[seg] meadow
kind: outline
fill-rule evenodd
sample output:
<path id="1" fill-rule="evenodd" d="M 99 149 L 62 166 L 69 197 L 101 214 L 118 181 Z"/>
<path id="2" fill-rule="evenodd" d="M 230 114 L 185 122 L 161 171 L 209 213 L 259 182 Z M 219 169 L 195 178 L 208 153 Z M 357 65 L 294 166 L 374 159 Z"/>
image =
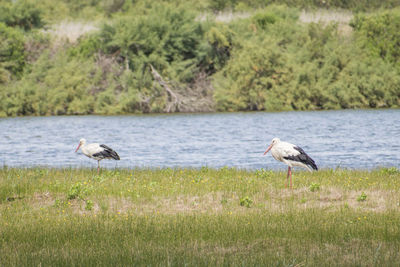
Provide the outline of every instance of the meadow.
<path id="1" fill-rule="evenodd" d="M 282 171 L 260 170 L 245 170 L 232 168 L 212 169 L 206 167 L 198 169 L 104 169 L 98 174 L 95 169 L 4 168 L 0 169 L 0 266 L 118 266 L 135 265 L 158 266 L 206 265 L 253 266 L 396 266 L 400 260 L 400 172 L 396 167 L 365 170 L 326 169 L 314 173 L 297 170 L 293 173 L 294 189 L 285 188 L 286 173 Z"/>

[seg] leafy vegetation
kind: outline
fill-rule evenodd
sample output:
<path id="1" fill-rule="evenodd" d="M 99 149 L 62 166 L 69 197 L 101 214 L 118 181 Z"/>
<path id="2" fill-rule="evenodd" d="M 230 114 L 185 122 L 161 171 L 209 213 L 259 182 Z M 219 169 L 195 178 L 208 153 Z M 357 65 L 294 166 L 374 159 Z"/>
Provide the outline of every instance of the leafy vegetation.
<path id="1" fill-rule="evenodd" d="M 24 38 L 22 33 L 16 29 L 11 28 L 0 22 L 0 84 L 9 82 L 12 76 L 19 76 L 24 68 L 26 58 L 24 47 Z"/>
<path id="2" fill-rule="evenodd" d="M 400 51 L 398 46 L 400 42 L 400 33 L 395 29 L 399 29 L 400 25 L 400 12 L 395 12 L 387 11 L 371 15 L 360 15 L 356 17 L 352 24 L 357 31 L 359 38 L 359 42 L 373 55 L 381 58 L 387 61 L 397 64 L 396 67 L 400 68 Z"/>
<path id="3" fill-rule="evenodd" d="M 222 70 L 215 75 L 215 97 L 218 109 L 223 111 L 246 110 L 295 110 L 379 107 L 395 107 L 399 105 L 400 82 L 398 73 L 399 69 L 393 68 L 393 64 L 380 58 L 374 58 L 366 56 L 366 50 L 358 48 L 357 42 L 353 43 L 338 34 L 337 27 L 333 25 L 324 27 L 318 24 L 300 25 L 291 19 L 287 19 L 277 23 L 273 22 L 269 25 L 267 37 L 263 32 L 264 23 L 237 48 L 233 50 L 231 59 Z"/>
<path id="4" fill-rule="evenodd" d="M 320 189 L 320 185 L 318 183 L 314 183 L 314 182 L 309 186 L 309 190 L 312 192 L 319 191 Z"/>
<path id="5" fill-rule="evenodd" d="M 6 24 L 7 26 L 16 27 L 26 30 L 29 30 L 43 26 L 42 16 L 41 13 L 41 9 L 36 5 L 35 1 L 30 0 L 8 1 L 0 1 L 0 21 Z"/>
<path id="6" fill-rule="evenodd" d="M 400 8 L 365 13 L 358 13 L 350 24 L 352 28 L 345 34 L 337 23 L 301 23 L 299 7 L 339 7 L 354 10 L 369 10 L 363 3 L 351 1 L 289 1 L 285 5 L 273 5 L 268 1 L 165 1 L 157 2 L 147 1 L 99 0 L 86 2 L 76 1 L 4 1 L 0 2 L 0 51 L 0 116 L 87 114 L 124 114 L 141 112 L 283 110 L 309 110 L 355 108 L 395 108 L 400 106 L 400 57 L 399 34 Z M 73 39 L 60 39 L 49 29 L 62 19 L 78 20 L 84 18 L 98 21 L 93 31 Z M 213 10 L 247 10 L 249 16 L 226 22 L 217 21 L 210 15 Z M 383 8 L 394 8 L 399 4 L 394 1 L 368 1 L 372 6 Z"/>
<path id="7" fill-rule="evenodd" d="M 250 208 L 253 203 L 253 201 L 247 196 L 241 199 L 240 200 L 240 206 L 244 206 L 245 207 Z"/>
<path id="8" fill-rule="evenodd" d="M 285 4 L 291 6 L 302 8 L 336 8 L 347 9 L 355 11 L 373 11 L 377 9 L 388 9 L 400 6 L 399 0 L 387 0 L 383 1 L 375 0 L 349 0 L 345 1 L 337 0 L 269 0 L 217 0 L 215 1 L 209 1 L 208 6 L 211 9 L 215 11 L 228 9 L 239 10 L 247 10 L 253 8 L 264 8 L 271 4 Z"/>
<path id="9" fill-rule="evenodd" d="M 357 201 L 365 201 L 367 198 L 367 194 L 366 196 L 365 192 L 362 192 L 360 196 L 357 197 Z"/>
<path id="10" fill-rule="evenodd" d="M 267 170 L 253 171 L 226 168 L 216 169 L 125 169 L 103 170 L 97 175 L 97 169 L 52 169 L 40 168 L 18 169 L 3 167 L 0 171 L 0 260 L 3 265 L 11 266 L 32 265 L 92 265 L 100 266 L 121 265 L 224 265 L 295 265 L 326 266 L 371 265 L 390 266 L 399 261 L 400 235 L 400 215 L 399 210 L 400 172 L 395 168 L 364 171 L 335 169 L 312 172 L 300 171 L 293 173 L 294 189 L 284 189 L 285 173 Z M 319 192 L 311 192 L 308 186 L 313 183 L 321 185 Z M 361 194 L 369 197 L 367 201 L 357 201 Z"/>

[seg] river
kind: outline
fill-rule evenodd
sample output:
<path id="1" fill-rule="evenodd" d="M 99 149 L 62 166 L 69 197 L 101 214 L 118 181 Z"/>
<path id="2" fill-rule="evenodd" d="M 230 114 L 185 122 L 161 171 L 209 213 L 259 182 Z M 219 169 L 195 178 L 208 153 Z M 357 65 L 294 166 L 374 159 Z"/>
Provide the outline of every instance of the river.
<path id="1" fill-rule="evenodd" d="M 303 148 L 315 161 L 320 168 L 372 169 L 382 167 L 400 167 L 400 110 L 354 110 L 269 113 L 265 112 L 249 113 L 180 114 L 168 115 L 86 116 L 24 117 L 0 119 L 0 164 L 12 167 L 29 167 L 40 166 L 64 168 L 71 167 L 97 167 L 97 162 L 84 156 L 81 152 L 74 153 L 80 138 L 86 138 L 88 143 L 95 142 L 106 144 L 116 150 L 121 157 L 120 161 L 102 160 L 101 165 L 107 168 L 134 168 L 199 167 L 206 166 L 215 168 L 230 167 L 253 169 L 265 168 L 270 169 L 285 169 L 285 165 L 274 160 L 270 154 L 262 155 L 272 138 L 278 137 L 283 141 L 291 142 Z"/>

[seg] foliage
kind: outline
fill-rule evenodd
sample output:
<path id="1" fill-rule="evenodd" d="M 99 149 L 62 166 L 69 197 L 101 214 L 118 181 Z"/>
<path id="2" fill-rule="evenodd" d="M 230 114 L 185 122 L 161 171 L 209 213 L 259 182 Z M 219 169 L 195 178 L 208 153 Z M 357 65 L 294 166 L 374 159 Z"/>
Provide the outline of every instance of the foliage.
<path id="1" fill-rule="evenodd" d="M 86 203 L 85 210 L 90 211 L 93 209 L 94 205 L 93 201 L 89 200 L 86 200 Z"/>
<path id="2" fill-rule="evenodd" d="M 225 110 L 229 111 L 242 110 L 265 110 L 265 102 L 279 85 L 287 83 L 288 76 L 282 70 L 287 59 L 280 48 L 274 44 L 274 40 L 270 39 L 266 39 L 260 44 L 251 41 L 244 45 L 244 48 L 239 51 L 234 51 L 231 60 L 223 70 L 216 75 L 215 84 L 215 98 L 217 102 L 217 106 L 221 111 Z"/>
<path id="3" fill-rule="evenodd" d="M 395 175 L 399 173 L 400 173 L 400 170 L 398 168 L 394 167 L 389 167 L 391 168 L 383 168 L 382 167 L 381 172 L 387 175 Z"/>
<path id="4" fill-rule="evenodd" d="M 369 15 L 360 15 L 356 16 L 352 23 L 352 25 L 357 32 L 359 37 L 358 41 L 373 55 L 395 64 L 400 70 L 400 34 L 399 30 L 400 26 L 400 9 L 376 13 Z"/>
<path id="5" fill-rule="evenodd" d="M 360 196 L 357 197 L 357 201 L 363 202 L 364 201 L 367 199 L 367 196 L 365 192 L 362 192 Z"/>
<path id="6" fill-rule="evenodd" d="M 204 50 L 205 54 L 203 55 L 201 63 L 204 67 L 210 73 L 214 73 L 215 71 L 220 69 L 224 66 L 231 55 L 231 51 L 233 47 L 233 41 L 235 33 L 224 24 L 214 24 L 205 34 L 205 41 L 201 45 L 205 48 Z"/>
<path id="7" fill-rule="evenodd" d="M 244 206 L 245 207 L 250 208 L 253 203 L 253 200 L 251 199 L 247 196 L 241 199 L 240 200 L 240 206 Z"/>
<path id="8" fill-rule="evenodd" d="M 53 4 L 42 0 L 32 10 L 39 8 L 48 21 L 47 12 L 65 12 L 71 16 L 112 17 L 100 26 L 98 30 L 82 36 L 73 44 L 56 38 L 45 31 L 22 31 L 19 26 L 13 27 L 0 23 L 0 116 L 87 114 L 117 114 L 166 111 L 173 98 L 162 84 L 154 79 L 149 66 L 153 66 L 183 102 L 191 107 L 199 104 L 200 109 L 192 108 L 187 111 L 201 110 L 202 105 L 218 111 L 248 111 L 311 110 L 353 108 L 395 108 L 400 106 L 400 56 L 398 32 L 400 17 L 399 9 L 356 16 L 352 23 L 355 33 L 348 35 L 341 34 L 340 26 L 332 23 L 299 23 L 299 10 L 282 5 L 271 5 L 253 12 L 250 18 L 236 19 L 228 23 L 217 22 L 195 11 L 195 6 L 207 10 L 212 3 L 204 2 L 196 4 L 177 1 L 162 1 L 158 3 L 143 0 L 135 2 L 98 0 L 87 2 L 56 0 Z M 225 7 L 243 5 L 263 7 L 264 1 L 216 1 Z M 28 6 L 33 3 L 25 0 L 16 2 L 2 1 L 0 7 Z M 290 6 L 298 6 L 299 2 L 291 1 Z M 312 5 L 317 4 L 311 1 L 303 4 Z M 54 3 L 59 3 L 56 11 Z"/>
<path id="9" fill-rule="evenodd" d="M 11 27 L 19 27 L 25 30 L 30 30 L 34 28 L 38 28 L 43 26 L 42 12 L 36 4 L 36 1 L 30 0 L 20 0 L 16 1 L 0 1 L 0 21 Z"/>
<path id="10" fill-rule="evenodd" d="M 68 55 L 71 57 L 75 58 L 79 58 L 85 60 L 89 58 L 94 58 L 100 50 L 101 46 L 101 41 L 96 34 L 91 34 L 93 35 L 84 36 L 76 46 L 73 46 L 68 49 Z"/>
<path id="11" fill-rule="evenodd" d="M 270 179 L 272 177 L 273 173 L 273 171 L 272 170 L 260 169 L 258 170 L 256 170 L 255 173 L 258 178 L 266 179 Z"/>
<path id="12" fill-rule="evenodd" d="M 8 0 L 1 0 L 0 5 L 0 17 L 7 18 L 9 22 L 23 24 L 26 29 L 33 27 L 40 27 L 43 23 L 56 22 L 63 20 L 97 20 L 116 16 L 133 12 L 140 14 L 144 7 L 153 5 L 155 1 L 145 0 L 137 0 L 133 1 L 123 0 L 93 0 L 89 1 L 69 0 L 20 0 L 16 1 Z M 266 8 L 272 4 L 278 4 L 293 7 L 311 9 L 315 8 L 338 9 L 346 9 L 358 12 L 363 11 L 374 11 L 378 9 L 391 9 L 400 6 L 400 0 L 350 0 L 346 1 L 340 0 L 237 0 L 189 0 L 185 1 L 177 0 L 163 0 L 156 2 L 161 5 L 170 3 L 181 4 L 186 4 L 198 12 L 217 12 L 230 10 L 237 11 L 247 11 L 258 9 Z"/>
<path id="13" fill-rule="evenodd" d="M 67 194 L 67 199 L 69 199 L 70 200 L 79 198 L 82 199 L 86 196 L 88 192 L 88 188 L 83 184 L 79 182 L 72 185 Z"/>
<path id="14" fill-rule="evenodd" d="M 373 11 L 377 9 L 384 8 L 388 9 L 400 6 L 400 0 L 388 0 L 384 1 L 376 0 L 345 0 L 347 1 L 339 0 L 269 0 L 218 0 L 216 1 L 209 1 L 208 8 L 215 11 L 219 11 L 228 9 L 239 10 L 245 10 L 257 8 L 264 8 L 272 4 L 284 4 L 289 6 L 293 6 L 301 8 L 331 8 L 335 9 L 336 8 L 347 9 L 355 11 Z"/>
<path id="15" fill-rule="evenodd" d="M 365 54 L 364 49 L 348 41 L 343 42 L 342 37 L 338 33 L 335 25 L 310 24 L 304 27 L 284 20 L 278 23 L 269 24 L 268 28 L 264 29 L 263 23 L 258 27 L 265 31 L 254 30 L 252 34 L 248 34 L 249 41 L 243 42 L 232 50 L 232 55 L 223 69 L 214 76 L 215 98 L 218 109 L 222 111 L 249 110 L 297 110 L 378 107 L 399 107 L 400 85 L 398 71 L 393 68 L 391 63 L 377 58 L 372 58 Z"/>
<path id="16" fill-rule="evenodd" d="M 88 1 L 68 0 L 41 0 L 39 1 L 35 1 L 36 5 L 39 7 L 43 14 L 43 17 L 46 22 L 59 22 L 63 20 L 95 20 L 100 18 L 104 18 L 109 12 L 113 12 L 112 5 L 113 2 L 117 2 L 119 0 L 92 0 Z M 110 3 L 111 10 L 108 8 Z M 118 11 L 118 7 L 115 11 Z"/>
<path id="17" fill-rule="evenodd" d="M 2 23 L 0 23 L 0 84 L 9 82 L 13 74 L 19 76 L 23 69 L 25 64 L 24 38 L 23 34 L 19 31 L 10 27 L 8 27 Z"/>
<path id="18" fill-rule="evenodd" d="M 320 184 L 316 183 L 311 183 L 310 187 L 309 185 L 309 189 L 312 193 L 313 192 L 320 190 Z"/>
<path id="19" fill-rule="evenodd" d="M 173 4 L 156 4 L 143 10 L 144 15 L 130 15 L 121 18 L 111 25 L 104 25 L 99 35 L 102 46 L 102 51 L 107 54 L 116 54 L 124 63 L 126 68 L 131 70 L 136 73 L 149 72 L 149 64 L 152 64 L 155 68 L 168 77 L 180 82 L 190 82 L 193 78 L 198 63 L 196 58 L 203 35 L 202 25 L 195 21 L 195 15 L 185 6 L 177 6 Z M 142 77 L 137 77 L 137 79 L 142 79 Z M 147 83 L 146 87 L 151 86 Z"/>
<path id="20" fill-rule="evenodd" d="M 95 86 L 96 82 L 95 76 L 96 72 L 96 68 L 91 61 L 82 62 L 78 60 L 68 60 L 64 55 L 59 55 L 53 59 L 51 55 L 46 54 L 42 54 L 34 65 L 22 79 L 3 91 L 5 97 L 1 107 L 6 114 L 10 116 L 25 115 L 53 115 L 76 114 L 84 114 L 91 113 L 93 109 L 93 98 L 88 94 L 90 89 Z"/>
<path id="21" fill-rule="evenodd" d="M 204 59 L 207 55 L 208 44 L 201 45 L 204 32 L 202 24 L 195 20 L 194 15 L 187 6 L 160 3 L 143 7 L 142 14 L 132 14 L 119 18 L 113 23 L 103 25 L 97 37 L 97 41 L 86 42 L 80 45 L 80 51 L 87 51 L 87 47 L 99 47 L 99 51 L 103 54 L 113 56 L 124 67 L 124 75 L 120 78 L 128 83 L 122 86 L 123 90 L 129 97 L 120 102 L 121 109 L 125 112 L 134 112 L 139 110 L 146 112 L 160 112 L 165 106 L 165 93 L 159 85 L 154 83 L 154 79 L 150 71 L 150 65 L 154 66 L 157 71 L 163 76 L 177 84 L 192 84 L 200 71 L 210 66 L 200 67 L 206 63 Z M 107 98 L 115 95 L 112 91 Z"/>

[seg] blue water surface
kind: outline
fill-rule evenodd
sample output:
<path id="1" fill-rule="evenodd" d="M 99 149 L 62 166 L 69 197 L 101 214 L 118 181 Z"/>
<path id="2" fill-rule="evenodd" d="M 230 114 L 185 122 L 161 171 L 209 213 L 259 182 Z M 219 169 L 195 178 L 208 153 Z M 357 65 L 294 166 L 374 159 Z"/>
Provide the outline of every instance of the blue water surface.
<path id="1" fill-rule="evenodd" d="M 284 141 L 293 143 L 303 148 L 316 162 L 320 168 L 332 168 L 371 169 L 381 167 L 400 167 L 400 110 L 344 110 L 338 111 L 287 112 L 271 113 L 262 112 L 252 113 L 183 114 L 171 115 L 113 116 L 69 116 L 4 118 L 0 119 L 0 164 L 12 167 L 32 167 L 36 166 L 65 167 L 97 167 L 97 162 L 84 156 L 81 152 L 74 153 L 80 138 L 86 138 L 89 143 L 94 142 L 106 144 L 116 150 L 121 157 L 121 161 L 102 160 L 101 165 L 108 168 L 120 167 L 131 168 L 200 167 L 204 166 L 220 168 L 224 166 L 251 169 L 265 168 L 274 169 L 285 169 L 285 165 L 274 160 L 270 154 L 261 156 L 273 137 L 278 137 Z"/>

